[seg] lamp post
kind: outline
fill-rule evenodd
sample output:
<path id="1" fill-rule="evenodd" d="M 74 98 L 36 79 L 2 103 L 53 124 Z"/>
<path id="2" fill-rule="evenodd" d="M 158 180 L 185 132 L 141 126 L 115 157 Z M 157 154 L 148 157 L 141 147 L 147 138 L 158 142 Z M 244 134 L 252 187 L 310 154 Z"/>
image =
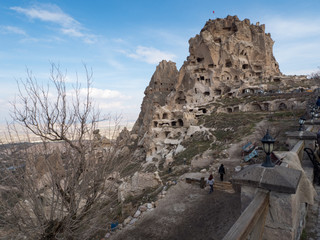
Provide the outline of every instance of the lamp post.
<path id="1" fill-rule="evenodd" d="M 304 131 L 304 124 L 306 119 L 304 117 L 300 117 L 299 122 L 300 126 L 299 127 L 299 131 Z"/>
<path id="2" fill-rule="evenodd" d="M 261 140 L 263 147 L 264 152 L 266 153 L 266 158 L 264 162 L 262 164 L 263 167 L 274 167 L 275 165 L 271 160 L 270 155 L 273 150 L 275 139 L 274 139 L 269 135 L 269 131 L 268 129 L 265 135 Z"/>

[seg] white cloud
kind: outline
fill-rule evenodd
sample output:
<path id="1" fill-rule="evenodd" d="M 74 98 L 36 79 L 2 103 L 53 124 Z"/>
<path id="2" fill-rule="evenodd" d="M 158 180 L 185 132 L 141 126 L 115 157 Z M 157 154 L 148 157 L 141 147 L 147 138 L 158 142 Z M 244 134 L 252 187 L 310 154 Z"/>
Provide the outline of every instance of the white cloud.
<path id="1" fill-rule="evenodd" d="M 23 29 L 13 26 L 0 26 L 0 32 L 4 34 L 12 34 L 10 33 L 15 34 L 22 35 L 26 36 L 27 35 L 25 31 Z"/>
<path id="2" fill-rule="evenodd" d="M 157 49 L 150 47 L 138 46 L 135 51 L 134 53 L 125 53 L 127 56 L 138 60 L 146 62 L 150 64 L 157 64 L 163 60 L 173 60 L 177 57 L 174 54 L 166 52 L 161 51 Z"/>
<path id="3" fill-rule="evenodd" d="M 309 17 L 303 18 L 286 18 L 279 16 L 265 17 L 266 32 L 270 32 L 273 40 L 275 41 L 274 50 L 274 54 L 278 62 L 279 62 L 281 71 L 285 74 L 306 74 L 310 69 L 314 69 L 319 65 L 320 57 L 320 17 L 314 18 Z"/>
<path id="4" fill-rule="evenodd" d="M 318 19 L 298 19 L 296 18 L 292 19 L 277 17 L 273 17 L 265 21 L 267 30 L 268 31 L 276 38 L 281 39 L 288 39 L 292 38 L 296 39 L 301 38 L 308 38 L 320 35 L 320 18 Z"/>
<path id="5" fill-rule="evenodd" d="M 121 100 L 130 99 L 130 97 L 125 95 L 124 95 L 118 91 L 114 90 L 105 89 L 91 88 L 91 96 L 95 99 L 116 99 Z M 86 89 L 81 89 L 81 94 L 86 94 Z"/>
<path id="6" fill-rule="evenodd" d="M 90 43 L 95 42 L 95 35 L 85 34 L 84 29 L 80 23 L 70 16 L 62 11 L 59 7 L 53 4 L 41 4 L 36 6 L 28 8 L 16 7 L 11 7 L 10 9 L 22 14 L 23 14 L 31 19 L 39 20 L 44 22 L 48 22 L 59 25 L 60 31 L 64 34 L 72 37 L 76 37 L 83 38 L 85 42 Z"/>

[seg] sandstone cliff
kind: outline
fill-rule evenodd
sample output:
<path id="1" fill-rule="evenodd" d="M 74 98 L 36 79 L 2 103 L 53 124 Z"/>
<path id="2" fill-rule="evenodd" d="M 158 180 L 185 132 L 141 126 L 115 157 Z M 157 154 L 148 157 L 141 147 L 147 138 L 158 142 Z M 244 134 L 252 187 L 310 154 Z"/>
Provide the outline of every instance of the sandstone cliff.
<path id="1" fill-rule="evenodd" d="M 145 92 L 145 96 L 142 103 L 141 107 L 141 111 L 137 120 L 133 128 L 132 132 L 138 134 L 139 136 L 143 136 L 151 122 L 152 118 L 154 114 L 155 107 L 160 106 L 164 106 L 166 103 L 166 98 L 170 92 L 174 91 L 177 80 L 178 75 L 178 71 L 176 67 L 176 64 L 170 61 L 169 62 L 162 60 L 157 67 L 155 72 L 152 77 L 148 87 L 146 88 Z"/>
<path id="2" fill-rule="evenodd" d="M 281 74 L 278 63 L 273 55 L 273 42 L 269 33 L 265 33 L 265 26 L 258 23 L 252 25 L 248 19 L 242 21 L 236 16 L 228 16 L 223 19 L 208 20 L 199 34 L 189 40 L 189 55 L 178 73 L 174 62 L 163 61 L 158 65 L 149 85 L 146 89 L 139 117 L 135 124 L 131 133 L 137 135 L 139 144 L 143 149 L 146 155 L 146 163 L 154 165 L 158 169 L 164 162 L 165 166 L 173 162 L 176 155 L 185 149 L 182 143 L 190 138 L 197 136 L 204 140 L 209 139 L 214 140 L 213 129 L 208 129 L 198 124 L 199 117 L 216 112 L 257 111 L 266 111 L 293 108 L 300 103 L 295 102 L 285 103 L 280 99 L 275 98 L 264 103 L 250 102 L 241 102 L 244 95 L 262 93 L 272 90 L 271 86 L 278 90 L 288 87 L 285 82 L 289 80 L 293 81 L 300 80 L 300 76 L 293 78 Z M 223 102 L 228 98 L 239 99 L 232 104 L 227 105 Z"/>

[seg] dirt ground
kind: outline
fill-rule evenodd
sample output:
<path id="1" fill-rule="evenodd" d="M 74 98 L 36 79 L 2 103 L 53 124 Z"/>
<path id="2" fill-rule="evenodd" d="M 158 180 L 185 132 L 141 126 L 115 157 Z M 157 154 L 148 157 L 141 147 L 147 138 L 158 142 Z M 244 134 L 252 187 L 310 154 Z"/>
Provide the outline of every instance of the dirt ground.
<path id="1" fill-rule="evenodd" d="M 144 240 L 149 239 L 162 240 L 192 240 L 196 239 L 199 240 L 203 239 L 220 240 L 227 232 L 240 215 L 240 193 L 229 193 L 222 191 L 215 190 L 212 194 L 208 194 L 208 188 L 204 189 L 200 189 L 199 185 L 188 184 L 181 180 L 178 184 L 170 188 L 166 197 L 159 202 L 159 206 L 152 211 L 144 214 L 141 219 L 132 226 L 126 228 L 113 235 L 111 239 L 116 240 Z"/>

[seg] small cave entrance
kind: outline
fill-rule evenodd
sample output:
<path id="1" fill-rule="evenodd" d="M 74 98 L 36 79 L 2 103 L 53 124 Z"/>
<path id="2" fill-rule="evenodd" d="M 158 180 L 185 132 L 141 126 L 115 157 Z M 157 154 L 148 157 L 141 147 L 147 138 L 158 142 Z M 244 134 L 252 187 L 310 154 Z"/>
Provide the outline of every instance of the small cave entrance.
<path id="1" fill-rule="evenodd" d="M 197 60 L 198 63 L 200 63 L 204 61 L 204 58 L 202 58 L 198 57 Z"/>
<path id="2" fill-rule="evenodd" d="M 168 114 L 167 113 L 163 113 L 163 115 L 162 119 L 168 119 Z"/>
<path id="3" fill-rule="evenodd" d="M 257 103 L 253 103 L 252 106 L 252 111 L 262 111 L 262 110 L 261 106 Z"/>
<path id="4" fill-rule="evenodd" d="M 280 78 L 274 78 L 273 82 L 274 81 L 276 83 L 280 83 L 281 79 L 280 81 Z"/>
<path id="5" fill-rule="evenodd" d="M 208 91 L 207 91 L 203 93 L 205 97 L 206 96 L 210 96 L 210 92 Z"/>
<path id="6" fill-rule="evenodd" d="M 280 103 L 278 109 L 281 111 L 289 109 L 288 108 L 286 104 L 284 103 Z"/>
<path id="7" fill-rule="evenodd" d="M 177 122 L 176 121 L 172 121 L 171 124 L 172 128 L 173 127 L 177 126 Z"/>
<path id="8" fill-rule="evenodd" d="M 216 43 L 221 43 L 221 38 L 215 38 L 214 41 Z"/>
<path id="9" fill-rule="evenodd" d="M 228 68 L 232 67 L 232 62 L 230 60 L 226 60 L 226 62 L 225 66 Z"/>
<path id="10" fill-rule="evenodd" d="M 201 108 L 198 110 L 205 114 L 206 112 L 207 114 L 207 109 L 203 108 Z"/>
<path id="11" fill-rule="evenodd" d="M 227 112 L 230 113 L 234 112 L 233 111 L 233 109 L 231 108 L 227 108 Z"/>
<path id="12" fill-rule="evenodd" d="M 243 64 L 242 67 L 242 69 L 248 69 L 249 67 L 249 65 L 247 64 Z"/>
<path id="13" fill-rule="evenodd" d="M 215 89 L 214 92 L 216 95 L 221 95 L 222 94 L 222 90 L 220 89 Z"/>
<path id="14" fill-rule="evenodd" d="M 154 127 L 158 127 L 158 122 L 156 121 L 154 121 L 153 124 Z"/>
<path id="15" fill-rule="evenodd" d="M 238 106 L 233 108 L 235 109 L 232 111 L 236 112 L 239 112 L 240 111 Z"/>
<path id="16" fill-rule="evenodd" d="M 200 76 L 200 80 L 205 80 L 205 77 L 204 76 Z"/>
<path id="17" fill-rule="evenodd" d="M 180 127 L 184 126 L 183 120 L 182 119 L 178 119 L 178 124 Z"/>

